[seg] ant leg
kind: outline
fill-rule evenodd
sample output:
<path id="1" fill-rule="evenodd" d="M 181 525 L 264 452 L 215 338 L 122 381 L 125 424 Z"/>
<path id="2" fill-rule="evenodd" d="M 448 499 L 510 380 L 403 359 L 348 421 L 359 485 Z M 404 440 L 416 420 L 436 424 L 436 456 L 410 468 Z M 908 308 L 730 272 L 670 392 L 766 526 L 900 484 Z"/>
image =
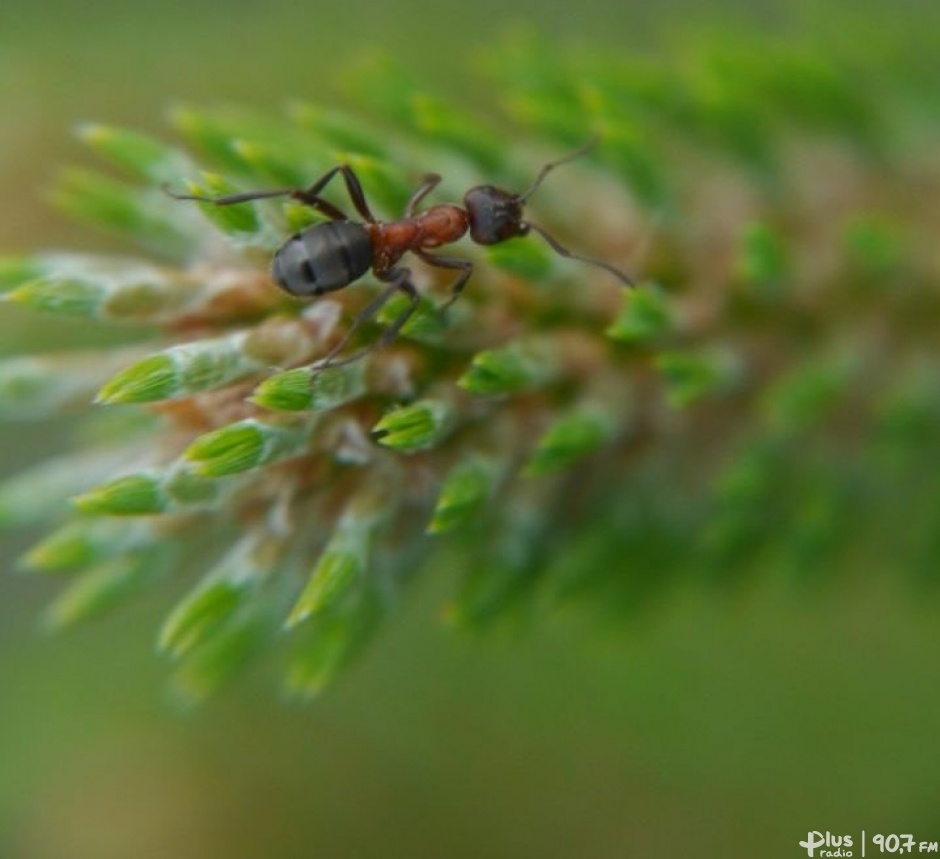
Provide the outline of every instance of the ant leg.
<path id="1" fill-rule="evenodd" d="M 355 316 L 349 327 L 338 343 L 316 365 L 317 371 L 349 362 L 350 358 L 342 361 L 333 361 L 334 357 L 341 352 L 357 329 L 375 315 L 398 290 L 398 284 L 393 283 L 383 289 L 381 293 Z"/>
<path id="2" fill-rule="evenodd" d="M 441 181 L 442 177 L 438 174 L 428 174 L 423 177 L 422 184 L 412 195 L 408 201 L 404 213 L 404 217 L 409 218 L 413 217 L 417 206 Z"/>
<path id="3" fill-rule="evenodd" d="M 172 191 L 167 183 L 163 183 L 162 188 L 167 195 L 178 200 L 191 200 L 210 203 L 221 206 L 280 196 L 290 196 L 298 193 L 293 189 L 278 189 L 239 193 L 217 197 L 208 197 L 200 195 L 182 194 Z"/>
<path id="4" fill-rule="evenodd" d="M 348 216 L 341 210 L 327 201 L 317 196 L 311 195 L 304 191 L 295 191 L 290 195 L 295 199 L 297 199 L 314 209 L 324 214 L 333 221 L 349 221 Z"/>
<path id="5" fill-rule="evenodd" d="M 320 208 L 319 204 L 326 203 L 319 196 L 320 191 L 330 182 L 337 173 L 342 175 L 347 192 L 357 211 L 367 223 L 375 223 L 375 218 L 368 205 L 360 182 L 353 169 L 344 163 L 332 168 L 325 173 L 307 189 L 293 192 L 294 197 L 316 208 Z M 327 205 L 341 216 L 337 219 L 349 220 L 339 210 L 327 203 Z"/>
<path id="6" fill-rule="evenodd" d="M 394 269 L 381 279 L 388 282 L 388 286 L 371 302 L 355 316 L 350 326 L 339 342 L 315 365 L 314 378 L 322 370 L 345 365 L 359 360 L 375 349 L 389 344 L 395 337 L 416 309 L 419 302 L 419 295 L 410 280 L 411 273 L 408 268 Z M 401 315 L 397 317 L 376 343 L 364 348 L 341 360 L 333 360 L 342 350 L 353 334 L 360 326 L 375 316 L 388 300 L 398 291 L 404 291 L 410 300 L 410 304 Z"/>
<path id="7" fill-rule="evenodd" d="M 550 246 L 555 252 L 564 257 L 573 259 L 602 268 L 609 272 L 626 286 L 635 287 L 635 281 L 615 267 L 605 262 L 577 254 L 568 250 L 542 228 L 532 223 L 524 223 L 523 228 L 532 230 L 539 234 Z"/>
<path id="8" fill-rule="evenodd" d="M 291 196 L 320 211 L 332 220 L 348 220 L 348 216 L 329 202 L 307 192 L 295 189 L 277 189 L 238 193 L 216 197 L 175 193 L 165 183 L 162 188 L 168 195 L 177 200 L 191 200 L 223 206 L 282 196 Z"/>
<path id="9" fill-rule="evenodd" d="M 421 250 L 415 251 L 416 255 L 430 265 L 441 268 L 461 270 L 461 272 L 451 285 L 450 289 L 451 295 L 438 309 L 441 314 L 445 314 L 450 306 L 457 300 L 473 272 L 473 263 L 468 260 L 438 256 Z"/>
<path id="10" fill-rule="evenodd" d="M 331 168 L 307 189 L 278 189 L 239 193 L 217 197 L 207 197 L 199 195 L 179 194 L 170 190 L 168 186 L 164 185 L 164 191 L 175 199 L 214 203 L 218 205 L 228 205 L 280 196 L 290 196 L 320 211 L 334 220 L 349 220 L 348 216 L 338 208 L 318 195 L 338 172 L 343 176 L 347 191 L 358 213 L 369 223 L 374 223 L 375 219 L 367 203 L 361 184 L 353 170 L 346 164 Z"/>
<path id="11" fill-rule="evenodd" d="M 367 350 L 378 347 L 383 347 L 391 343 L 417 309 L 420 301 L 420 296 L 411 281 L 411 271 L 407 268 L 398 269 L 391 272 L 394 276 L 392 284 L 409 297 L 409 304 L 405 309 L 389 326 L 375 345 Z"/>

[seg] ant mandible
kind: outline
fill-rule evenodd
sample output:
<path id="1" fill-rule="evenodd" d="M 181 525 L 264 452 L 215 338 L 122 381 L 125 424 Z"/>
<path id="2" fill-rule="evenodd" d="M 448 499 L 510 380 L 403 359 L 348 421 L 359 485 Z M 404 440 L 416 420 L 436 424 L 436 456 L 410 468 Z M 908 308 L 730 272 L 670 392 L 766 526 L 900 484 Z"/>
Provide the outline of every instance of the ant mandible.
<path id="1" fill-rule="evenodd" d="M 316 366 L 317 371 L 354 362 L 374 349 L 390 344 L 417 308 L 420 297 L 411 279 L 411 269 L 396 264 L 409 250 L 430 266 L 460 271 L 450 288 L 450 297 L 439 307 L 442 314 L 460 295 L 474 270 L 472 261 L 428 253 L 429 249 L 456 242 L 469 231 L 472 242 L 488 246 L 535 231 L 560 255 L 603 268 L 627 286 L 635 285 L 632 279 L 610 264 L 571 252 L 540 227 L 523 219 L 523 207 L 551 170 L 586 153 L 597 144 L 596 137 L 580 148 L 543 166 L 531 186 L 520 195 L 489 185 L 474 186 L 464 195 L 464 208 L 450 204 L 439 204 L 417 213 L 418 204 L 441 182 L 441 175 L 429 173 L 408 201 L 401 220 L 378 222 L 371 211 L 359 180 L 352 168 L 345 164 L 331 168 L 307 189 L 274 189 L 212 197 L 176 193 L 165 189 L 174 199 L 206 202 L 222 206 L 287 195 L 328 216 L 329 221 L 313 225 L 291 236 L 274 255 L 272 266 L 273 279 L 287 292 L 298 297 L 316 296 L 348 286 L 370 270 L 387 287 L 357 315 L 343 337 Z M 389 326 L 376 343 L 340 360 L 334 360 L 360 325 L 372 318 L 396 292 L 405 292 L 410 304 Z M 365 223 L 353 222 L 343 211 L 318 195 L 337 174 L 341 175 L 353 205 Z"/>

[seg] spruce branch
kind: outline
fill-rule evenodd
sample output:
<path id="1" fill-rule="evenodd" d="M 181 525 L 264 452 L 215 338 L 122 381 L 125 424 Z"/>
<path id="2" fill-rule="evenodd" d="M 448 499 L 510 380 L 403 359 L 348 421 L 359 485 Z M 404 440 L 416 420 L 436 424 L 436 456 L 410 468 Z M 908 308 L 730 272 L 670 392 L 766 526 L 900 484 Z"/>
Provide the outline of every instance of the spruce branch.
<path id="1" fill-rule="evenodd" d="M 0 361 L 0 417 L 21 422 L 85 413 L 96 427 L 84 446 L 27 470 L 0 486 L 0 527 L 48 523 L 52 531 L 20 559 L 23 569 L 69 579 L 45 618 L 50 628 L 67 628 L 168 578 L 176 597 L 156 640 L 176 668 L 174 687 L 182 702 L 197 703 L 257 655 L 278 658 L 291 695 L 318 695 L 374 635 L 416 573 L 452 557 L 464 558 L 446 616 L 461 627 L 479 628 L 578 599 L 626 616 L 681 578 L 727 584 L 774 573 L 817 583 L 859 563 L 893 574 L 937 570 L 940 505 L 940 358 L 936 346 L 940 275 L 934 240 L 938 196 L 920 188 L 926 153 L 937 145 L 936 61 L 913 63 L 895 50 L 901 17 L 863 44 L 800 44 L 761 37 L 687 39 L 676 56 L 638 58 L 563 50 L 530 34 L 506 43 L 488 61 L 499 110 L 480 114 L 423 89 L 391 62 L 360 66 L 351 77 L 355 113 L 293 103 L 283 117 L 179 105 L 170 116 L 181 145 L 100 124 L 83 124 L 78 135 L 114 172 L 65 172 L 56 196 L 65 212 L 122 234 L 141 257 L 62 252 L 0 258 L 0 295 L 39 314 L 67 315 L 138 333 L 133 344 L 71 351 L 66 345 Z M 471 283 L 446 317 L 439 313 L 450 279 L 415 263 L 421 303 L 395 341 L 356 363 L 323 369 L 318 364 L 382 287 L 370 277 L 318 301 L 299 302 L 275 287 L 270 257 L 287 236 L 321 217 L 295 200 L 265 199 L 224 207 L 174 200 L 163 189 L 212 196 L 269 187 L 303 187 L 337 162 L 354 166 L 380 218 L 397 218 L 424 173 L 445 175 L 433 199 L 459 201 L 467 187 L 487 183 L 525 190 L 541 165 L 597 132 L 601 143 L 588 157 L 553 174 L 532 201 L 532 212 L 573 250 L 639 273 L 638 288 L 624 291 L 606 272 L 557 255 L 534 235 L 484 249 L 467 242 L 453 251 L 476 264 Z M 406 307 L 396 299 L 354 334 L 348 351 L 372 344 Z M 205 571 L 185 561 L 194 545 L 217 556 Z"/>

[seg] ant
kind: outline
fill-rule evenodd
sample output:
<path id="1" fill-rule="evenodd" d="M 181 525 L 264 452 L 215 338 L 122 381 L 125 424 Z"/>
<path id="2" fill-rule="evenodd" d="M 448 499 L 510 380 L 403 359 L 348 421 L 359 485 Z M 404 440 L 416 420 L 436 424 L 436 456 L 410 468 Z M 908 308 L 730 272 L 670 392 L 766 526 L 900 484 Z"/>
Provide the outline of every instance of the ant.
<path id="1" fill-rule="evenodd" d="M 439 307 L 442 314 L 459 297 L 474 269 L 471 261 L 431 253 L 427 250 L 455 242 L 469 231 L 471 240 L 480 245 L 496 244 L 533 231 L 539 234 L 557 254 L 605 269 L 626 286 L 634 286 L 633 280 L 610 264 L 570 252 L 542 228 L 523 219 L 523 206 L 553 169 L 588 152 L 598 143 L 596 137 L 576 150 L 543 166 L 531 186 L 520 195 L 489 185 L 474 186 L 465 194 L 462 207 L 440 203 L 417 213 L 418 204 L 442 181 L 439 174 L 428 174 L 406 204 L 403 217 L 394 221 L 377 221 L 367 203 L 360 181 L 351 167 L 343 163 L 330 169 L 307 189 L 274 189 L 212 197 L 166 192 L 175 199 L 227 205 L 280 196 L 289 196 L 327 216 L 329 221 L 315 224 L 291 236 L 274 255 L 272 266 L 273 279 L 287 292 L 298 297 L 316 296 L 348 286 L 370 270 L 387 287 L 357 315 L 342 338 L 316 366 L 317 370 L 348 364 L 391 342 L 416 310 L 419 299 L 409 268 L 396 264 L 409 250 L 430 266 L 460 271 L 450 287 L 450 297 Z M 410 305 L 391 323 L 377 343 L 340 360 L 334 360 L 360 325 L 371 319 L 396 292 L 406 293 Z M 341 175 L 352 203 L 365 223 L 353 222 L 343 211 L 318 195 L 337 174 Z"/>

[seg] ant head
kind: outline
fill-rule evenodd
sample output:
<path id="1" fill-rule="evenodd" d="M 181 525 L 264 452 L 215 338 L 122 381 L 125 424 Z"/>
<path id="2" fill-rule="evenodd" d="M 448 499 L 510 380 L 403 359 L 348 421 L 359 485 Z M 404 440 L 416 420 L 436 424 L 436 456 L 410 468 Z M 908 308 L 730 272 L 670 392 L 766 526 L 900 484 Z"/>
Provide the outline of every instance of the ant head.
<path id="1" fill-rule="evenodd" d="M 468 215 L 471 237 L 475 243 L 483 245 L 495 244 L 515 236 L 523 236 L 533 231 L 542 237 L 555 252 L 564 257 L 574 259 L 606 270 L 615 277 L 625 286 L 633 286 L 634 282 L 628 275 L 608 263 L 571 252 L 563 246 L 541 227 L 523 220 L 524 205 L 552 170 L 590 151 L 598 142 L 596 135 L 579 148 L 560 158 L 543 166 L 529 188 L 521 194 L 514 194 L 492 186 L 480 186 L 470 189 L 465 196 L 464 203 Z"/>
<path id="2" fill-rule="evenodd" d="M 471 188 L 464 197 L 464 206 L 468 213 L 471 237 L 475 243 L 483 245 L 495 244 L 515 236 L 525 235 L 529 228 L 522 221 L 523 200 L 520 196 L 489 185 Z"/>
<path id="3" fill-rule="evenodd" d="M 485 245 L 498 243 L 512 237 L 526 235 L 531 227 L 522 220 L 523 207 L 528 199 L 538 188 L 547 175 L 558 166 L 579 157 L 594 147 L 599 139 L 595 136 L 575 151 L 543 166 L 531 186 L 523 194 L 514 194 L 489 185 L 472 188 L 465 196 L 464 204 L 469 216 L 471 237 L 475 243 Z"/>

